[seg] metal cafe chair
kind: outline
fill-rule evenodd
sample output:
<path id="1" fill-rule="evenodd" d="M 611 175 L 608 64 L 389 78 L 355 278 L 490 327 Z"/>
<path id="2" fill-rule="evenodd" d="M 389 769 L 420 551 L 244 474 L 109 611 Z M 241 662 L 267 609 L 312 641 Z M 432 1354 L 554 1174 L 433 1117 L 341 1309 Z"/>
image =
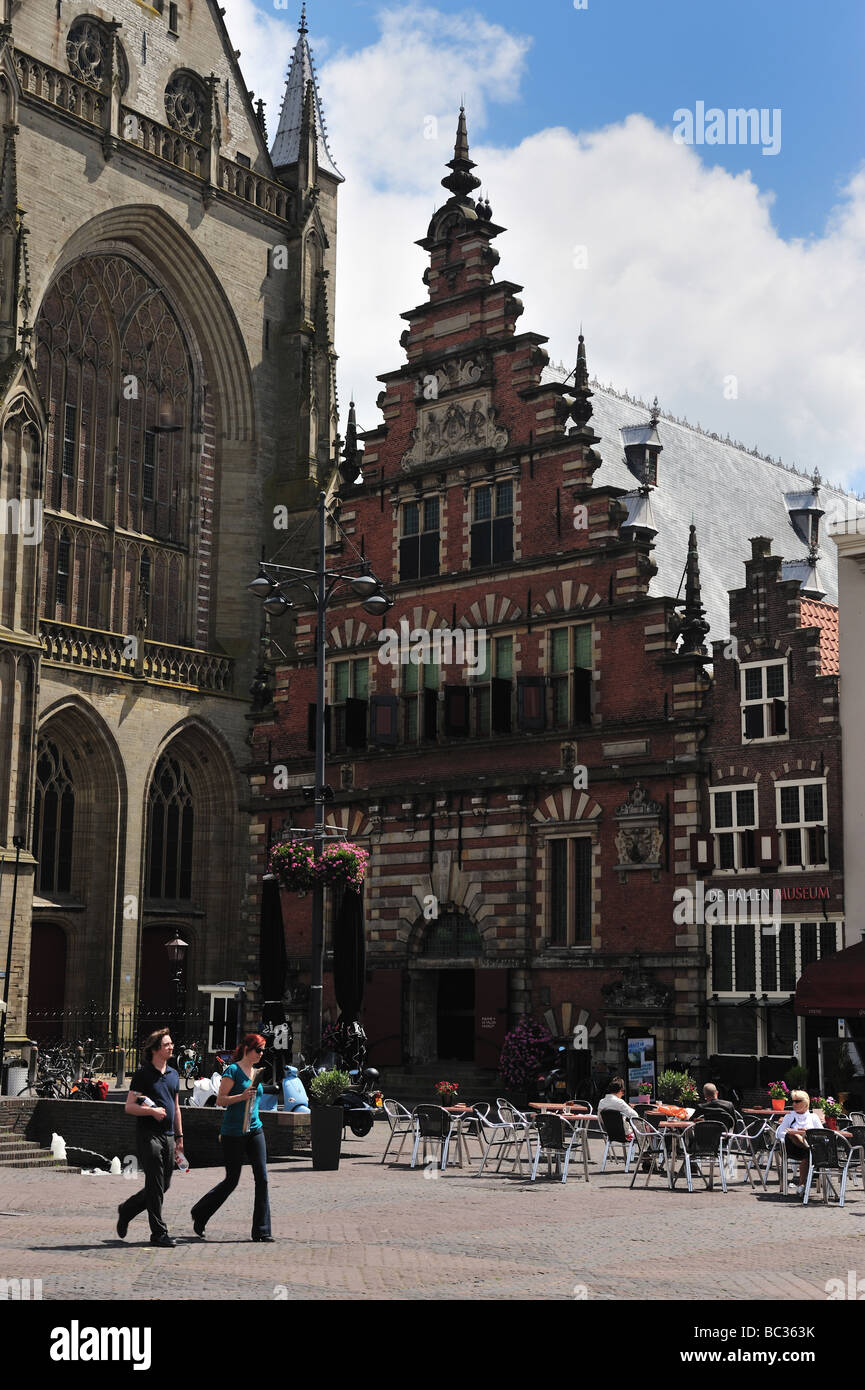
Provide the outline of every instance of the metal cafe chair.
<path id="1" fill-rule="evenodd" d="M 861 1150 L 860 1159 L 858 1165 L 859 1172 L 862 1180 L 863 1188 L 865 1190 L 865 1124 L 861 1124 L 857 1122 L 852 1122 L 847 1127 L 850 1133 L 850 1141 L 853 1148 Z M 862 1112 L 852 1112 L 858 1114 Z"/>
<path id="2" fill-rule="evenodd" d="M 839 1207 L 844 1205 L 848 1176 L 851 1162 L 862 1157 L 862 1150 L 854 1146 L 843 1136 L 832 1130 L 808 1130 L 807 1135 L 809 1166 L 803 1198 L 803 1206 L 808 1204 L 812 1183 L 815 1177 L 820 1177 L 824 1205 L 828 1205 L 830 1189 L 837 1195 Z M 837 1191 L 830 1175 L 837 1175 L 839 1185 Z"/>
<path id="3" fill-rule="evenodd" d="M 657 1172 L 663 1174 L 666 1179 L 668 1175 L 668 1159 L 663 1133 L 643 1117 L 635 1117 L 630 1122 L 638 1147 L 634 1162 L 634 1168 L 630 1188 L 634 1186 L 641 1169 L 645 1168 L 646 1174 L 645 1186 L 647 1186 L 652 1175 Z"/>
<path id="4" fill-rule="evenodd" d="M 561 1182 L 566 1183 L 571 1157 L 574 1152 L 581 1154 L 585 1180 L 589 1182 L 588 1162 L 585 1124 L 578 1121 L 572 1125 L 563 1119 L 561 1115 L 540 1113 L 536 1121 L 536 1150 L 530 1179 L 533 1183 L 536 1179 L 538 1168 L 542 1154 L 547 1160 L 547 1177 L 552 1176 L 552 1163 L 555 1159 L 557 1175 L 561 1173 Z"/>
<path id="5" fill-rule="evenodd" d="M 729 1176 L 734 1182 L 738 1171 L 739 1159 L 745 1160 L 745 1178 L 753 1189 L 754 1185 L 752 1170 L 756 1170 L 764 1190 L 766 1190 L 769 1161 L 762 1172 L 759 1163 L 764 1156 L 770 1155 L 775 1142 L 775 1133 L 764 1120 L 754 1119 L 749 1123 L 726 1134 L 723 1139 L 723 1147 L 730 1164 Z"/>
<path id="6" fill-rule="evenodd" d="M 614 1146 L 621 1146 L 623 1160 L 625 1164 L 625 1173 L 630 1172 L 630 1164 L 635 1145 L 634 1135 L 629 1139 L 625 1124 L 625 1117 L 615 1109 L 598 1110 L 598 1117 L 605 1139 L 605 1145 L 600 1172 L 605 1172 L 608 1155 Z M 628 1117 L 628 1127 L 632 1125 L 631 1117 Z"/>
<path id="7" fill-rule="evenodd" d="M 694 1165 L 706 1188 L 713 1190 L 714 1168 L 717 1163 L 723 1192 L 727 1191 L 726 1177 L 724 1165 L 724 1139 L 728 1132 L 726 1126 L 721 1122 L 708 1120 L 694 1124 L 682 1133 L 682 1147 L 685 1170 L 689 1193 L 693 1191 L 692 1173 Z M 703 1169 L 708 1165 L 708 1176 Z"/>
<path id="8" fill-rule="evenodd" d="M 451 1139 L 456 1138 L 458 1155 L 460 1139 L 459 1133 L 461 1116 L 454 1116 L 442 1107 L 431 1104 L 420 1104 L 414 1109 L 415 1134 L 411 1164 L 412 1169 L 416 1166 L 418 1149 L 422 1146 L 422 1163 L 426 1166 L 428 1146 L 438 1146 L 441 1170 L 446 1170 Z"/>
<path id="9" fill-rule="evenodd" d="M 473 1139 L 478 1145 L 480 1155 L 484 1153 L 484 1146 L 480 1133 L 480 1120 L 488 1118 L 490 1107 L 488 1102 L 473 1103 L 471 1107 L 461 1118 L 461 1133 L 464 1140 Z M 466 1145 L 466 1153 L 468 1153 L 467 1144 Z"/>
<path id="10" fill-rule="evenodd" d="M 527 1132 L 522 1126 L 500 1121 L 492 1121 L 481 1115 L 478 1120 L 478 1138 L 483 1150 L 480 1167 L 473 1176 L 479 1177 L 483 1174 L 487 1161 L 494 1153 L 498 1154 L 495 1172 L 499 1172 L 503 1161 L 510 1158 L 513 1164 L 512 1172 L 517 1171 L 523 1176 L 522 1149 L 527 1140 Z M 529 1168 L 531 1165 L 531 1156 L 529 1152 Z"/>
<path id="11" fill-rule="evenodd" d="M 393 1142 L 398 1136 L 400 1140 L 396 1155 L 398 1161 L 407 1137 L 414 1134 L 415 1125 L 412 1113 L 398 1102 L 391 1099 L 384 1099 L 383 1106 L 390 1128 L 390 1132 L 381 1161 L 383 1165 Z"/>

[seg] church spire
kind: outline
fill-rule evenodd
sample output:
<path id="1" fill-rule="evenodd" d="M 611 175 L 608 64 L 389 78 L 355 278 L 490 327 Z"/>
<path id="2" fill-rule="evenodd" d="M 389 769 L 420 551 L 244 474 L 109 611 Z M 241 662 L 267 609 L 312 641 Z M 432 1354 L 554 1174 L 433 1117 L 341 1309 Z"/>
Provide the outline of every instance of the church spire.
<path id="1" fill-rule="evenodd" d="M 709 631 L 709 625 L 705 618 L 705 610 L 701 600 L 701 586 L 696 531 L 693 522 L 690 526 L 686 567 L 686 586 L 684 612 L 681 627 L 682 643 L 679 654 L 704 656 L 708 655 L 704 640 Z"/>
<path id="2" fill-rule="evenodd" d="M 344 483 L 349 486 L 355 483 L 361 471 L 363 454 L 358 445 L 356 414 L 355 404 L 353 400 L 349 403 L 349 412 L 347 421 L 345 442 L 340 470 Z"/>
<path id="3" fill-rule="evenodd" d="M 331 156 L 313 59 L 307 36 L 306 7 L 304 3 L 298 30 L 298 39 L 292 56 L 276 136 L 270 153 L 275 170 L 298 163 L 304 150 L 304 116 L 312 122 L 314 140 L 318 169 L 340 182 L 345 181 Z M 308 88 L 312 91 L 307 99 Z"/>
<path id="4" fill-rule="evenodd" d="M 451 191 L 456 199 L 468 198 L 472 191 L 480 187 L 481 181 L 470 172 L 477 166 L 469 157 L 469 150 L 465 109 L 461 105 L 459 115 L 453 159 L 447 163 L 452 172 L 442 180 L 442 186 Z"/>

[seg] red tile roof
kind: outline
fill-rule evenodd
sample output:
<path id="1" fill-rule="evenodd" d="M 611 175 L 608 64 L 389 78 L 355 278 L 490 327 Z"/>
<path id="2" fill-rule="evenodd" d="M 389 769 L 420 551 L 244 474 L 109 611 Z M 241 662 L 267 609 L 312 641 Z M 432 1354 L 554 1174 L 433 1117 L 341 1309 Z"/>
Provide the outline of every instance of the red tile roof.
<path id="1" fill-rule="evenodd" d="M 806 627 L 817 627 L 821 628 L 820 641 L 821 664 L 820 675 L 839 674 L 839 619 L 838 608 L 830 604 L 806 598 L 801 598 L 801 626 Z"/>

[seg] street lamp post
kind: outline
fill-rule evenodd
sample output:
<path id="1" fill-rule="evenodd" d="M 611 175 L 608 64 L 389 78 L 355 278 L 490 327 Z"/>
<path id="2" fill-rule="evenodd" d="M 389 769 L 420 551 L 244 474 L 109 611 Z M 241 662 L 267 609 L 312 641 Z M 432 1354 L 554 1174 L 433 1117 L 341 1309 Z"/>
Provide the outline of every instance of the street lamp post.
<path id="1" fill-rule="evenodd" d="M 325 786 L 325 693 L 326 659 L 325 621 L 330 600 L 341 585 L 349 586 L 371 616 L 382 616 L 393 604 L 393 599 L 384 593 L 380 583 L 363 560 L 338 571 L 328 570 L 326 564 L 326 494 L 320 491 L 318 502 L 318 562 L 315 571 L 262 562 L 259 575 L 248 588 L 263 600 L 265 609 L 274 617 L 292 607 L 282 594 L 282 588 L 300 583 L 312 597 L 316 608 L 316 701 L 315 730 L 313 854 L 317 860 L 322 854 L 325 836 L 325 802 L 331 790 Z M 313 1054 L 321 1042 L 324 960 L 324 885 L 317 875 L 313 890 L 312 952 L 309 1015 L 309 1047 Z M 272 572 L 284 573 L 288 578 L 277 581 Z"/>
<path id="2" fill-rule="evenodd" d="M 166 943 L 167 954 L 175 972 L 172 983 L 173 995 L 173 1011 L 174 1015 L 171 1026 L 175 1044 L 180 1042 L 176 1035 L 180 1021 L 180 1006 L 183 964 L 188 944 L 178 934 L 170 942 Z"/>

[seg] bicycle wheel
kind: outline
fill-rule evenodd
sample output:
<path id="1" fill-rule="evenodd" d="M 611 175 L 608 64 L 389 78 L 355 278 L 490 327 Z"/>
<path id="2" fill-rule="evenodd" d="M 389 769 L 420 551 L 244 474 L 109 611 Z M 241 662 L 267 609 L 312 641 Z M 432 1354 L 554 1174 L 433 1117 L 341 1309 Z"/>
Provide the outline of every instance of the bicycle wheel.
<path id="1" fill-rule="evenodd" d="M 187 1090 L 192 1090 L 196 1079 L 196 1069 L 193 1064 L 187 1063 L 183 1069 L 183 1078 Z"/>
<path id="2" fill-rule="evenodd" d="M 40 1096 L 39 1086 L 35 1085 L 30 1085 L 28 1084 L 17 1093 L 18 1098 L 38 1099 Z"/>
<path id="3" fill-rule="evenodd" d="M 91 1076 L 96 1075 L 103 1070 L 104 1064 L 104 1054 L 100 1053 L 96 1053 L 92 1058 L 89 1064 L 85 1069 Z"/>

